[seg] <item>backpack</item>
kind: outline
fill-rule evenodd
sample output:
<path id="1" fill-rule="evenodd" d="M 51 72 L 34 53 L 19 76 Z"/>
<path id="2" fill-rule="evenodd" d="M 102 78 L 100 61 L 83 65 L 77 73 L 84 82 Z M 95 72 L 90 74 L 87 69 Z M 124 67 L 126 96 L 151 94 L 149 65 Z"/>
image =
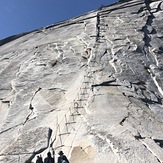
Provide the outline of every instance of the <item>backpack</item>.
<path id="1" fill-rule="evenodd" d="M 65 156 L 61 157 L 61 163 L 68 163 L 65 159 L 64 157 Z"/>
<path id="2" fill-rule="evenodd" d="M 66 160 L 62 160 L 62 163 L 67 163 L 67 161 Z"/>

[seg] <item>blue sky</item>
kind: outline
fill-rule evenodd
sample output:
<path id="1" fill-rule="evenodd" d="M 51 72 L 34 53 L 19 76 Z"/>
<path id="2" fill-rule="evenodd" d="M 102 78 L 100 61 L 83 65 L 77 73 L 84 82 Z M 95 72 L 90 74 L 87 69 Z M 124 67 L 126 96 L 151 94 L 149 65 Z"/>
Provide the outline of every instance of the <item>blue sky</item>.
<path id="1" fill-rule="evenodd" d="M 0 0 L 0 40 L 9 36 L 10 36 L 24 32 L 27 32 L 38 28 L 47 26 L 58 22 L 64 20 L 75 17 L 87 12 L 98 9 L 101 5 L 108 5 L 117 2 L 117 0 Z"/>

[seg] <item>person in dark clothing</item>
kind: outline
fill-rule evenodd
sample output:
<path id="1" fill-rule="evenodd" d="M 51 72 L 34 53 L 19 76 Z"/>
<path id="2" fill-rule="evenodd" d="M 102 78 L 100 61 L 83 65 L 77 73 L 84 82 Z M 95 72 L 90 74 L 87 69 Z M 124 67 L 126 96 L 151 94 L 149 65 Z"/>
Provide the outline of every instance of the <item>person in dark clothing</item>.
<path id="1" fill-rule="evenodd" d="M 58 162 L 56 163 L 69 163 L 68 159 L 67 158 L 61 150 L 58 154 L 60 155 L 58 158 Z"/>
<path id="2" fill-rule="evenodd" d="M 44 160 L 44 163 L 54 163 L 54 158 L 51 157 L 51 153 L 49 152 L 48 151 L 47 156 Z"/>
<path id="3" fill-rule="evenodd" d="M 37 156 L 37 158 L 36 163 L 43 163 L 42 157 L 41 156 Z"/>

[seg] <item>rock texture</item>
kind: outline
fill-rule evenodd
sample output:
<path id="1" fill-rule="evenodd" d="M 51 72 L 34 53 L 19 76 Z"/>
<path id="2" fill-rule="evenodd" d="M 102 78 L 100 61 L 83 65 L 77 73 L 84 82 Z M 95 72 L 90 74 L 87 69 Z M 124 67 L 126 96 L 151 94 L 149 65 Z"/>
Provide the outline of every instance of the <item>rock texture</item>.
<path id="1" fill-rule="evenodd" d="M 110 6 L 104 6 L 97 10 L 66 21 L 27 33 L 1 40 L 0 53 L 0 142 L 0 163 L 12 163 L 35 162 L 36 155 L 40 154 L 45 158 L 47 151 L 54 151 L 56 158 L 59 150 L 63 150 L 68 157 L 71 163 L 96 163 L 100 162 L 117 163 L 159 163 L 163 162 L 163 77 L 163 30 L 162 26 L 163 18 L 163 0 L 122 0 Z"/>

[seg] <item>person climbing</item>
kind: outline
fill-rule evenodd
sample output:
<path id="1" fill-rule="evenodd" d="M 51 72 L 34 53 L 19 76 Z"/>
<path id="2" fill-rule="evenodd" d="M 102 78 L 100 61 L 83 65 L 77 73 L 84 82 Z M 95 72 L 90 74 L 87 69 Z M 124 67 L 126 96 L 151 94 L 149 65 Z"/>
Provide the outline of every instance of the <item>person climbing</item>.
<path id="1" fill-rule="evenodd" d="M 48 151 L 47 156 L 44 160 L 44 163 L 54 163 L 54 158 L 52 158 L 50 151 L 49 153 Z"/>
<path id="2" fill-rule="evenodd" d="M 61 155 L 58 157 L 58 162 L 56 163 L 69 163 L 68 159 L 67 158 L 64 154 L 63 151 L 61 151 L 57 154 Z"/>
<path id="3" fill-rule="evenodd" d="M 43 161 L 41 156 L 42 155 L 38 156 L 37 157 L 36 163 L 43 163 Z"/>

